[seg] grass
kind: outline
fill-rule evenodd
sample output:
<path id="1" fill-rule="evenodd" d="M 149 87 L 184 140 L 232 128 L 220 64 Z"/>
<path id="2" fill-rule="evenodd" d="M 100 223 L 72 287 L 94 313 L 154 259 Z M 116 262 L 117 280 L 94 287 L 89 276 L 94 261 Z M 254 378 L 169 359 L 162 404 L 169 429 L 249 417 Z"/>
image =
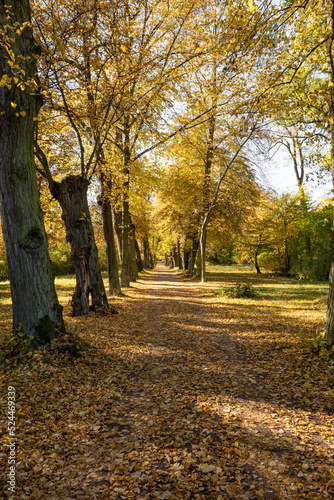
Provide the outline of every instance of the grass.
<path id="1" fill-rule="evenodd" d="M 230 286 L 235 283 L 247 283 L 253 286 L 258 292 L 258 298 L 268 306 L 289 308 L 322 310 L 326 310 L 328 291 L 328 281 L 308 282 L 301 282 L 294 278 L 287 278 L 273 275 L 269 273 L 257 274 L 250 267 L 242 266 L 207 266 L 207 273 L 208 284 L 214 289 L 220 286 Z"/>

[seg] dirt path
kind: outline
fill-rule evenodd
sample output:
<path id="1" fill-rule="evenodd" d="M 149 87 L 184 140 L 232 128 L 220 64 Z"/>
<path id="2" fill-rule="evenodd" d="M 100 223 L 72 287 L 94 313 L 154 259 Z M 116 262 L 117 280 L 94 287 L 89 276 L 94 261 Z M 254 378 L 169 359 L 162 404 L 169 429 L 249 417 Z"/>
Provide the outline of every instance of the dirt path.
<path id="1" fill-rule="evenodd" d="M 107 499 L 111 498 L 166 499 L 321 499 L 334 497 L 334 484 L 332 392 L 324 388 L 306 408 L 295 396 L 294 387 L 300 383 L 300 376 L 291 377 L 291 370 L 296 372 L 308 363 L 307 358 L 295 359 L 293 349 L 282 356 L 270 345 L 256 343 L 252 336 L 254 328 L 245 311 L 234 310 L 206 297 L 204 285 L 182 281 L 173 271 L 159 266 L 126 291 L 126 298 L 115 301 L 120 315 L 101 316 L 91 313 L 88 317 L 71 320 L 81 338 L 90 346 L 83 358 L 64 366 L 43 362 L 29 370 L 22 369 L 16 382 L 23 407 L 30 406 L 30 431 L 21 423 L 22 453 L 20 460 L 20 487 L 24 498 Z M 311 399 L 312 386 L 304 391 Z"/>

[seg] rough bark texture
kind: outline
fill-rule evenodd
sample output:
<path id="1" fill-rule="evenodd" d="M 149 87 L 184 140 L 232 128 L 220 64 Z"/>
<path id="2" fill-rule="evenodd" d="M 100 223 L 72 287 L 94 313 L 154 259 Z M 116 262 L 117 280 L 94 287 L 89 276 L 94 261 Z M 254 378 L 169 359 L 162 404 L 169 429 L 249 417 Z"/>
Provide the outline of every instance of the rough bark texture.
<path id="1" fill-rule="evenodd" d="M 71 258 L 75 267 L 76 279 L 76 285 L 75 292 L 72 299 L 73 311 L 73 316 L 79 316 L 88 313 L 90 306 L 90 295 L 91 297 L 91 308 L 94 309 L 99 306 L 108 305 L 107 299 L 101 274 L 98 258 L 98 253 L 95 241 L 94 234 L 89 211 L 87 196 L 88 182 L 80 176 L 68 176 L 59 183 L 54 182 L 52 188 L 52 193 L 59 202 L 62 209 L 62 217 L 64 221 L 66 229 L 66 238 L 71 246 Z"/>
<path id="2" fill-rule="evenodd" d="M 144 268 L 142 259 L 139 246 L 137 239 L 135 239 L 135 244 L 136 260 L 139 273 L 140 272 L 142 272 Z"/>
<path id="3" fill-rule="evenodd" d="M 12 81 L 12 88 L 0 87 L 0 200 L 3 235 L 7 258 L 13 307 L 13 328 L 33 336 L 37 342 L 46 343 L 56 336 L 59 331 L 64 329 L 62 317 L 62 309 L 57 298 L 54 285 L 54 278 L 48 251 L 48 245 L 43 220 L 43 215 L 40 207 L 34 158 L 33 139 L 33 118 L 37 116 L 42 101 L 36 92 L 31 92 L 29 88 L 21 89 Z M 11 48 L 25 73 L 26 79 L 35 78 L 36 71 L 36 61 L 33 56 L 37 51 L 31 27 L 26 26 L 20 35 L 11 30 Z M 30 10 L 28 0 L 6 2 L 11 8 L 12 16 L 7 18 L 5 12 L 5 2 L 0 0 L 0 25 L 30 22 Z M 0 44 L 0 81 L 4 74 L 12 77 L 12 71 L 8 64 L 8 53 Z M 19 56 L 24 56 L 23 61 Z"/>
<path id="4" fill-rule="evenodd" d="M 111 205 L 110 201 L 105 197 L 102 191 L 101 200 L 101 209 L 102 213 L 103 227 L 106 250 L 109 284 L 109 294 L 118 296 L 121 295 L 121 290 L 119 277 L 118 270 L 118 265 L 115 240 L 113 228 Z"/>

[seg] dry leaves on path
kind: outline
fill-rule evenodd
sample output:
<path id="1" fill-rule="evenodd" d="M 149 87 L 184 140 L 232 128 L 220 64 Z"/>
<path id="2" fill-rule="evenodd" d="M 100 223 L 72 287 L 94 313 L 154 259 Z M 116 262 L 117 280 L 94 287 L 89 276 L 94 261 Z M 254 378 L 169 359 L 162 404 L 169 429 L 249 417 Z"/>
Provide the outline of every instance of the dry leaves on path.
<path id="1" fill-rule="evenodd" d="M 98 315 L 92 312 L 86 317 L 66 319 L 85 347 L 84 356 L 69 360 L 57 354 L 57 347 L 38 349 L 28 364 L 8 367 L 2 376 L 3 394 L 7 393 L 7 385 L 15 385 L 17 397 L 17 486 L 15 498 L 30 499 L 191 499 L 328 499 L 334 497 L 333 391 L 331 385 L 334 361 L 325 361 L 314 354 L 305 352 L 294 332 L 299 319 L 292 314 L 284 316 L 263 307 L 253 308 L 210 295 L 210 285 L 182 281 L 172 270 L 159 266 L 126 291 L 126 297 L 114 300 L 119 315 Z M 2 461 L 6 471 L 7 452 L 2 452 Z M 8 438 L 4 423 L 3 438 Z M 5 471 L 0 477 L 5 486 Z M 9 496 L 4 485 L 3 496 Z"/>

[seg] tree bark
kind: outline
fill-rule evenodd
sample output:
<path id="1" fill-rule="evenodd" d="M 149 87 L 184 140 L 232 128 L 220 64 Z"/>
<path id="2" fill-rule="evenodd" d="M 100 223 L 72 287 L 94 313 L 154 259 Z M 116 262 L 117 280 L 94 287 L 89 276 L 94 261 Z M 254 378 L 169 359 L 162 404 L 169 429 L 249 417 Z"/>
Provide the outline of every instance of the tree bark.
<path id="1" fill-rule="evenodd" d="M 29 87 L 20 88 L 12 80 L 11 85 L 0 87 L 0 201 L 3 236 L 7 259 L 13 308 L 13 328 L 33 337 L 36 342 L 44 344 L 53 339 L 64 327 L 62 316 L 62 308 L 58 301 L 54 285 L 54 278 L 48 251 L 48 244 L 43 221 L 43 215 L 40 206 L 34 158 L 34 143 L 33 120 L 38 114 L 42 102 L 38 93 L 30 91 Z M 15 55 L 15 59 L 20 61 L 20 67 L 25 73 L 25 80 L 36 79 L 36 60 L 34 56 L 38 51 L 34 41 L 31 27 L 27 25 L 19 35 L 16 30 L 18 26 L 31 21 L 29 4 L 28 0 L 14 1 L 0 1 L 0 26 L 6 25 L 16 27 L 10 33 L 11 42 L 9 48 Z M 10 78 L 14 76 L 8 62 L 8 53 L 3 45 L 0 45 L 0 81 L 5 74 Z M 11 7 L 11 17 L 5 14 L 5 3 Z"/>
<path id="2" fill-rule="evenodd" d="M 197 237 L 193 237 L 192 240 L 192 245 L 190 253 L 189 263 L 188 270 L 188 274 L 191 276 L 193 276 L 194 272 L 194 267 L 195 265 L 197 252 L 199 244 L 199 241 Z"/>
<path id="3" fill-rule="evenodd" d="M 207 220 L 203 222 L 203 223 L 200 234 L 200 244 L 201 264 L 201 282 L 206 282 L 206 266 L 205 261 L 206 249 L 207 221 Z"/>
<path id="4" fill-rule="evenodd" d="M 144 268 L 147 269 L 151 269 L 153 268 L 152 263 L 152 259 L 150 251 L 149 241 L 148 238 L 145 238 L 143 242 L 144 252 Z"/>
<path id="5" fill-rule="evenodd" d="M 87 197 L 88 181 L 84 179 L 79 175 L 72 175 L 67 177 L 60 182 L 53 182 L 52 187 L 52 193 L 61 205 L 62 211 L 62 217 L 64 221 L 66 230 L 66 238 L 71 246 L 71 258 L 75 268 L 76 278 L 76 286 L 72 301 L 73 310 L 72 311 L 73 316 L 80 316 L 88 313 L 90 308 L 90 295 L 91 297 L 91 307 L 93 310 L 97 307 L 102 306 L 108 306 L 108 303 L 102 278 L 98 258 L 98 253 L 95 241 L 92 223 L 90 216 Z"/>
<path id="6" fill-rule="evenodd" d="M 177 261 L 179 269 L 182 270 L 183 268 L 182 258 L 180 246 L 180 241 L 178 237 L 177 240 Z"/>
<path id="7" fill-rule="evenodd" d="M 113 228 L 111 208 L 111 203 L 106 197 L 104 193 L 104 189 L 102 187 L 101 200 L 101 209 L 102 213 L 103 227 L 106 250 L 109 284 L 109 295 L 120 296 L 121 294 L 121 290 L 119 277 L 118 270 L 118 264 L 117 257 L 115 240 Z"/>
<path id="8" fill-rule="evenodd" d="M 116 238 L 117 248 L 118 249 L 119 261 L 122 262 L 122 211 L 116 209 L 112 203 L 111 207 L 112 211 L 113 226 L 114 230 L 114 234 Z"/>
<path id="9" fill-rule="evenodd" d="M 129 192 L 130 174 L 129 165 L 130 161 L 129 134 L 129 128 L 125 125 L 123 153 L 124 162 L 123 175 L 124 173 L 123 189 L 122 219 L 122 259 L 121 282 L 122 287 L 130 287 L 130 277 L 131 269 L 129 245 L 129 226 L 130 222 L 129 201 Z"/>
<path id="10" fill-rule="evenodd" d="M 135 228 L 134 224 L 130 221 L 129 228 L 129 243 L 130 265 L 130 275 L 131 281 L 136 281 L 138 277 L 138 270 L 136 258 L 135 237 Z"/>
<path id="11" fill-rule="evenodd" d="M 135 239 L 135 246 L 136 260 L 139 273 L 140 272 L 142 272 L 144 268 L 140 251 L 139 245 L 137 239 Z"/>

